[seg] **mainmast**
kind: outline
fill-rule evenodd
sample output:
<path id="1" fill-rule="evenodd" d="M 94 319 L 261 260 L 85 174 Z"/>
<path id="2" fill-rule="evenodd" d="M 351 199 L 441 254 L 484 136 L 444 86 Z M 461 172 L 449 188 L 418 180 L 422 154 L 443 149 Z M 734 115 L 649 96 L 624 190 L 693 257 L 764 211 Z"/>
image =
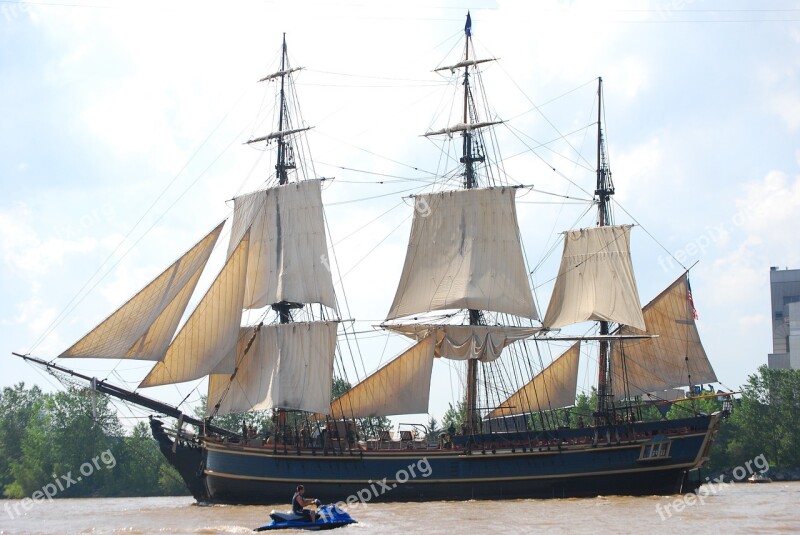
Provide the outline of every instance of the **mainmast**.
<path id="1" fill-rule="evenodd" d="M 602 79 L 600 76 L 598 84 L 597 178 L 595 194 L 598 206 L 598 226 L 606 226 L 612 224 L 612 216 L 609 204 L 610 196 L 614 194 L 614 188 L 607 159 L 602 127 L 603 102 L 602 89 Z M 601 340 L 598 362 L 599 366 L 598 377 L 597 408 L 595 416 L 595 424 L 599 426 L 609 423 L 609 410 L 613 394 L 609 374 L 608 360 L 610 347 L 608 340 Z M 609 335 L 609 321 L 600 321 L 600 336 Z"/>
<path id="2" fill-rule="evenodd" d="M 479 421 L 477 409 L 477 387 L 478 361 L 474 359 L 467 359 L 467 366 L 466 407 L 467 433 L 471 435 L 479 432 Z M 468 126 L 462 133 L 463 138 L 462 155 L 459 161 L 465 165 L 465 181 L 464 185 L 467 190 L 475 187 L 476 181 L 474 163 L 484 161 L 485 157 L 477 152 L 473 152 L 472 133 Z M 470 108 L 472 96 L 470 89 L 469 49 L 471 34 L 471 18 L 468 11 L 465 27 L 465 58 L 463 114 L 463 125 L 470 125 Z M 469 309 L 469 325 L 477 325 L 481 324 L 481 314 L 479 310 Z"/>
<path id="3" fill-rule="evenodd" d="M 435 310 L 459 309 L 468 311 L 468 325 L 460 325 L 477 340 L 499 326 L 485 327 L 484 310 L 538 319 L 530 292 L 520 245 L 499 240 L 496 236 L 519 235 L 514 205 L 515 190 L 486 188 L 494 183 L 491 171 L 479 166 L 487 160 L 482 129 L 502 123 L 498 120 L 482 120 L 475 102 L 476 94 L 482 87 L 479 81 L 474 89 L 472 79 L 480 73 L 471 67 L 494 59 L 472 59 L 471 17 L 468 12 L 465 27 L 465 48 L 461 60 L 454 65 L 437 67 L 435 71 L 459 72 L 457 80 L 463 85 L 463 109 L 456 124 L 424 133 L 425 137 L 446 135 L 450 140 L 457 131 L 462 139 L 459 163 L 464 166 L 462 190 L 423 196 L 436 204 L 436 225 L 423 223 L 416 213 L 408 246 L 417 253 L 407 256 L 397 293 L 387 320 Z M 478 399 L 478 360 L 489 362 L 500 354 L 490 357 L 480 352 L 460 355 L 459 360 L 467 360 L 464 433 L 472 435 L 481 433 Z M 444 240 L 446 250 L 441 247 L 424 255 L 419 252 L 428 249 L 432 238 Z M 431 257 L 452 259 L 449 263 L 432 263 Z M 453 237 L 460 234 L 462 238 L 458 247 L 453 246 L 459 241 Z M 456 358 L 456 353 L 446 349 L 452 354 L 445 358 Z M 486 255 L 488 246 L 496 253 Z"/>

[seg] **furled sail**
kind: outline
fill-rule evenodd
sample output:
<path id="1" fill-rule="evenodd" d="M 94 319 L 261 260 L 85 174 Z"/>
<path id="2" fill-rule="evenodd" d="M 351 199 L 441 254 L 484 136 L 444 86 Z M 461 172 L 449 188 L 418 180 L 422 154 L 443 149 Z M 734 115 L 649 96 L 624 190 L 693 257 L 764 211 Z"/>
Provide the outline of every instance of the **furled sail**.
<path id="1" fill-rule="evenodd" d="M 359 418 L 366 417 L 424 413 L 428 411 L 429 394 L 434 353 L 434 337 L 428 336 L 407 350 L 402 354 L 375 372 L 331 403 L 329 412 L 336 418 Z"/>
<path id="2" fill-rule="evenodd" d="M 213 405 L 220 403 L 219 415 L 248 411 L 274 408 L 291 409 L 327 414 L 331 400 L 333 365 L 336 343 L 337 322 L 312 321 L 261 326 L 253 338 L 254 327 L 242 328 L 235 356 L 232 352 L 225 356 L 229 368 L 237 370 L 231 382 L 231 374 L 223 370 L 224 374 L 216 373 L 210 376 L 208 395 L 209 413 L 213 413 Z"/>
<path id="3" fill-rule="evenodd" d="M 410 325 L 384 325 L 387 329 L 397 332 L 419 341 L 433 334 L 435 339 L 435 356 L 456 360 L 476 359 L 485 362 L 495 361 L 506 346 L 515 341 L 531 337 L 541 329 L 537 328 L 502 326 L 409 324 Z"/>
<path id="4" fill-rule="evenodd" d="M 633 341 L 613 342 L 611 354 L 611 370 L 614 389 L 618 396 L 635 396 L 654 391 L 718 381 L 700 340 L 694 317 L 694 309 L 689 288 L 688 275 L 684 274 L 643 308 L 643 314 L 649 332 L 659 337 Z M 647 334 L 643 331 L 629 326 L 622 326 L 619 333 L 623 335 L 634 335 Z M 625 394 L 624 384 L 629 385 L 629 391 Z"/>
<path id="5" fill-rule="evenodd" d="M 73 357 L 151 360 L 156 361 L 162 359 L 175 331 L 223 227 L 224 221 L 214 229 L 138 293 L 81 339 L 58 357 L 63 358 Z"/>
<path id="6" fill-rule="evenodd" d="M 139 386 L 146 387 L 182 382 L 201 378 L 214 370 L 225 355 L 229 353 L 235 346 L 240 329 L 250 235 L 245 233 L 213 283 L 189 318 L 170 345 L 163 360 L 157 363 Z M 227 373 L 232 373 L 234 368 L 232 361 Z"/>
<path id="7" fill-rule="evenodd" d="M 479 64 L 488 62 L 495 61 L 495 57 L 490 59 L 464 60 L 458 63 L 453 65 L 440 67 L 434 70 L 434 72 L 442 71 L 447 70 L 453 71 L 457 69 L 470 66 L 474 66 Z"/>
<path id="8" fill-rule="evenodd" d="M 468 123 L 460 123 L 434 131 L 425 132 L 424 136 L 427 137 L 439 135 L 445 135 L 452 136 L 453 133 L 477 130 L 483 128 L 503 123 L 503 121 L 486 121 L 488 122 Z"/>
<path id="9" fill-rule="evenodd" d="M 274 132 L 267 135 L 252 139 L 245 143 L 249 144 L 255 143 L 263 141 L 267 141 L 278 138 L 282 138 L 287 136 L 306 131 L 311 129 L 311 127 L 303 127 L 301 128 L 291 129 L 282 131 Z"/>
<path id="10" fill-rule="evenodd" d="M 260 308 L 280 302 L 303 303 L 320 303 L 330 308 L 335 308 L 335 296 L 328 261 L 320 180 L 305 180 L 300 182 L 258 191 L 235 198 L 235 207 L 229 256 L 247 229 L 251 229 L 251 241 L 244 304 L 245 308 Z"/>
<path id="11" fill-rule="evenodd" d="M 548 328 L 557 328 L 588 320 L 613 322 L 633 326 L 644 331 L 645 326 L 631 261 L 630 248 L 630 224 L 579 229 L 566 232 L 562 259 L 556 283 L 543 324 Z"/>
<path id="12" fill-rule="evenodd" d="M 480 188 L 421 195 L 415 198 L 415 210 L 409 243 L 400 282 L 387 319 L 391 319 L 435 310 L 456 309 L 475 309 L 502 312 L 534 319 L 538 317 L 534 305 L 521 250 L 514 199 L 516 190 L 512 188 Z"/>
<path id="13" fill-rule="evenodd" d="M 489 414 L 487 418 L 497 418 L 566 407 L 574 405 L 577 385 L 577 380 L 580 349 L 580 341 L 578 341 L 529 382 L 512 395 Z"/>

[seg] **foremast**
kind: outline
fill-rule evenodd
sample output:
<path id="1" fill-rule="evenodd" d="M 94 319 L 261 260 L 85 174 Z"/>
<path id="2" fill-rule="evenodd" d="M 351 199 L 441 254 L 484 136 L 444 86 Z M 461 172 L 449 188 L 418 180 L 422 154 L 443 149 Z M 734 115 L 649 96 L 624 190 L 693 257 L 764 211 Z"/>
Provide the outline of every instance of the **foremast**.
<path id="1" fill-rule="evenodd" d="M 268 81 L 280 78 L 280 84 L 278 110 L 278 129 L 275 133 L 249 141 L 249 143 L 272 139 L 277 139 L 277 155 L 275 168 L 279 186 L 287 185 L 289 181 L 288 171 L 296 168 L 294 157 L 294 151 L 290 137 L 299 132 L 308 130 L 309 127 L 295 129 L 290 127 L 286 129 L 289 118 L 288 100 L 286 96 L 286 78 L 301 68 L 289 68 L 288 53 L 285 33 L 283 33 L 281 49 L 281 57 L 280 70 L 263 78 L 258 81 Z M 291 310 L 302 307 L 302 303 L 282 302 L 271 304 L 272 309 L 278 313 L 280 324 L 286 324 L 292 322 Z"/>
<path id="2" fill-rule="evenodd" d="M 597 180 L 595 196 L 598 207 L 597 225 L 601 227 L 613 224 L 613 216 L 610 208 L 610 198 L 614 193 L 614 188 L 607 157 L 602 125 L 603 104 L 602 83 L 602 76 L 598 80 L 598 109 L 597 132 Z M 597 404 L 594 423 L 598 426 L 605 425 L 611 421 L 611 413 L 613 409 L 613 394 L 609 371 L 609 361 L 610 345 L 608 340 L 602 338 L 600 342 L 598 361 L 598 381 Z M 607 336 L 610 331 L 610 321 L 599 321 L 600 336 Z"/>
<path id="3" fill-rule="evenodd" d="M 297 319 L 294 314 L 309 304 L 317 303 L 335 311 L 336 303 L 330 272 L 322 269 L 327 250 L 320 179 L 313 179 L 305 161 L 307 146 L 295 146 L 297 136 L 311 128 L 294 123 L 301 120 L 291 75 L 301 68 L 290 67 L 285 34 L 283 35 L 279 70 L 258 80 L 276 83 L 276 131 L 250 140 L 246 143 L 276 142 L 275 175 L 267 181 L 269 187 L 235 198 L 232 240 L 244 233 L 253 233 L 255 246 L 251 251 L 245 309 L 271 309 L 278 316 L 272 320 L 242 329 L 237 346 L 224 360 L 236 363 L 233 375 L 212 375 L 209 384 L 209 398 L 217 401 L 211 416 L 270 408 L 276 412 L 274 445 L 286 438 L 287 410 L 318 412 L 330 403 L 331 378 L 337 321 L 327 321 L 323 312 L 317 319 L 309 307 L 307 313 Z M 307 387 L 298 392 L 291 387 L 292 381 L 303 381 Z M 311 372 L 304 371 L 311 362 L 316 363 Z M 295 149 L 301 150 L 300 161 L 295 159 Z"/>

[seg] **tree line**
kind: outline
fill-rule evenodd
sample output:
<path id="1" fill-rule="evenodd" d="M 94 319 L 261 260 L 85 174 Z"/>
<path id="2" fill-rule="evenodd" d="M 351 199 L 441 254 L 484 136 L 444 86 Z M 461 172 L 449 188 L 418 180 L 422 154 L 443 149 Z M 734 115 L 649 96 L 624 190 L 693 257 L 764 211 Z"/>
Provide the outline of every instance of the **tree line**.
<path id="1" fill-rule="evenodd" d="M 89 389 L 70 388 L 56 393 L 44 393 L 37 386 L 27 387 L 21 383 L 4 389 L 0 395 L 0 493 L 7 498 L 29 497 L 51 484 L 57 497 L 183 495 L 187 492 L 179 476 L 161 454 L 146 422 L 140 422 L 126 431 L 108 398 Z M 775 370 L 762 366 L 741 388 L 741 397 L 736 401 L 731 415 L 723 422 L 711 452 L 709 467 L 713 470 L 736 467 L 763 453 L 772 467 L 800 467 L 800 370 Z M 562 425 L 579 426 L 579 420 L 589 425 L 596 400 L 593 393 L 579 395 L 574 408 L 530 417 L 530 428 L 535 429 Z M 685 417 L 696 411 L 709 413 L 722 410 L 722 397 L 712 395 L 693 401 L 660 406 L 653 404 L 642 408 L 644 420 L 663 418 L 673 419 Z M 267 435 L 273 425 L 270 411 L 230 415 L 215 419 L 216 424 L 237 431 L 243 422 Z M 441 422 L 441 430 L 460 429 L 465 417 L 463 404 L 450 405 Z M 361 437 L 370 437 L 392 426 L 387 418 L 361 419 L 358 426 Z M 440 430 L 438 421 L 432 416 L 428 423 L 429 440 Z M 350 385 L 341 381 L 334 384 L 334 394 L 342 394 Z M 206 411 L 202 403 L 196 410 L 201 416 Z"/>
<path id="2" fill-rule="evenodd" d="M 147 423 L 139 422 L 129 432 L 125 431 L 116 412 L 106 396 L 87 388 L 73 388 L 53 393 L 43 393 L 38 386 L 28 388 L 22 383 L 3 389 L 0 395 L 0 493 L 3 497 L 19 499 L 43 494 L 58 497 L 182 495 L 188 494 L 180 477 L 160 452 Z"/>

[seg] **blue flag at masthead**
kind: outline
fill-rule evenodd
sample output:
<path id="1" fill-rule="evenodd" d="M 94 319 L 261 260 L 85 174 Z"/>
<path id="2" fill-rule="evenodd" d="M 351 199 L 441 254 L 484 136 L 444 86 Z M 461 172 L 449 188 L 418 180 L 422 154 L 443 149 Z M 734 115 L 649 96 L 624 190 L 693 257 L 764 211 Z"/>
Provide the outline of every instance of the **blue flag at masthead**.
<path id="1" fill-rule="evenodd" d="M 465 33 L 467 37 L 471 36 L 471 24 L 472 26 L 471 17 L 469 11 L 468 12 L 465 27 Z"/>

